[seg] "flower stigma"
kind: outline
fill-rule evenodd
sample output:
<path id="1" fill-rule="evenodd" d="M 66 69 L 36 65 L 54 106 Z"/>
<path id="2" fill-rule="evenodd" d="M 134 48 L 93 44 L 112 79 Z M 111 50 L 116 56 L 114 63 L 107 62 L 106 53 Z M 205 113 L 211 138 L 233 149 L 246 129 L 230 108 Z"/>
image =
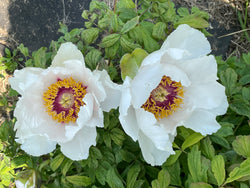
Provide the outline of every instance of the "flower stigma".
<path id="1" fill-rule="evenodd" d="M 171 80 L 171 78 L 164 75 L 161 80 L 159 84 L 156 88 L 152 90 L 149 97 L 145 103 L 140 107 L 144 108 L 147 111 L 153 113 L 156 119 L 163 118 L 167 117 L 177 110 L 183 102 L 184 92 L 181 82 L 176 82 Z"/>
<path id="2" fill-rule="evenodd" d="M 85 104 L 82 99 L 83 99 L 87 92 L 86 89 L 88 88 L 81 83 L 82 82 L 76 82 L 71 76 L 70 78 L 66 78 L 62 80 L 58 79 L 56 83 L 51 84 L 48 88 L 43 94 L 44 105 L 45 105 L 47 113 L 52 116 L 52 119 L 60 123 L 66 123 L 73 122 L 73 123 L 77 120 L 79 111 L 81 106 L 85 105 Z"/>

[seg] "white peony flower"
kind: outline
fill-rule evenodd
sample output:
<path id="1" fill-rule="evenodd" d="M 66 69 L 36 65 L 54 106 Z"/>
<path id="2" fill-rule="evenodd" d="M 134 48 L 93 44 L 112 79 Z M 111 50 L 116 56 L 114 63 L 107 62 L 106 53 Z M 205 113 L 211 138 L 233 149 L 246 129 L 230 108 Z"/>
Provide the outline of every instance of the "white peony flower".
<path id="1" fill-rule="evenodd" d="M 172 143 L 176 134 L 176 128 L 182 125 L 204 135 L 211 134 L 217 131 L 221 127 L 216 120 L 216 116 L 224 114 L 227 110 L 228 104 L 225 92 L 225 88 L 217 82 L 217 64 L 213 55 L 206 56 L 211 51 L 209 43 L 204 35 L 199 31 L 194 29 L 187 25 L 180 25 L 175 31 L 171 33 L 163 44 L 161 49 L 150 54 L 144 59 L 136 75 L 133 79 L 126 77 L 123 84 L 121 101 L 119 110 L 120 114 L 119 119 L 126 133 L 132 137 L 134 141 L 138 140 L 145 160 L 152 165 L 161 165 L 174 152 L 172 148 Z"/>
<path id="2" fill-rule="evenodd" d="M 53 60 L 51 66 L 46 69 L 38 68 L 26 68 L 14 71 L 14 77 L 9 79 L 12 88 L 19 92 L 21 96 L 15 108 L 14 115 L 17 119 L 15 126 L 17 141 L 21 144 L 21 148 L 29 154 L 35 156 L 39 156 L 51 152 L 56 148 L 56 144 L 60 145 L 63 154 L 73 160 L 79 160 L 88 158 L 89 147 L 96 144 L 96 127 L 103 127 L 103 111 L 107 111 L 118 106 L 120 99 L 120 86 L 112 82 L 109 76 L 105 70 L 101 71 L 96 70 L 92 72 L 85 66 L 83 55 L 73 43 L 63 43 Z"/>

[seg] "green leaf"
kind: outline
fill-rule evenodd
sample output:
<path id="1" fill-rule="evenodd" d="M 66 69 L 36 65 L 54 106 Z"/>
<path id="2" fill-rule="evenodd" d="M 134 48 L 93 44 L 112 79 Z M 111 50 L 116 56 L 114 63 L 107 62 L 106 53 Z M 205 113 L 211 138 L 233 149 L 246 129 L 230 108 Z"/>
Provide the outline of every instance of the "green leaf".
<path id="1" fill-rule="evenodd" d="M 113 32 L 117 32 L 119 24 L 118 23 L 118 19 L 117 14 L 115 14 L 112 12 L 113 13 L 111 17 L 111 30 L 112 28 Z"/>
<path id="2" fill-rule="evenodd" d="M 177 13 L 182 17 L 184 17 L 190 15 L 189 10 L 188 9 L 184 7 L 181 7 L 177 9 Z"/>
<path id="3" fill-rule="evenodd" d="M 21 43 L 18 47 L 18 48 L 24 56 L 29 56 L 29 51 L 27 47 L 24 47 L 23 43 Z"/>
<path id="4" fill-rule="evenodd" d="M 65 157 L 63 154 L 60 154 L 58 155 L 54 158 L 52 160 L 50 164 L 51 169 L 54 171 L 56 171 L 62 163 Z"/>
<path id="5" fill-rule="evenodd" d="M 95 171 L 95 175 L 97 179 L 100 183 L 101 185 L 105 185 L 106 179 L 107 170 L 106 169 L 102 167 L 98 167 Z"/>
<path id="6" fill-rule="evenodd" d="M 237 73 L 233 70 L 235 69 L 229 68 L 225 69 L 227 70 L 221 72 L 220 74 L 220 78 L 222 82 L 222 83 L 226 88 L 226 92 L 227 96 L 231 96 L 235 93 L 237 92 L 236 87 L 237 77 Z"/>
<path id="7" fill-rule="evenodd" d="M 250 103 L 250 87 L 243 87 L 242 90 L 242 95 L 243 99 L 249 101 Z"/>
<path id="8" fill-rule="evenodd" d="M 195 144 L 201 140 L 201 139 L 205 137 L 199 133 L 195 133 L 197 132 L 194 133 L 187 137 L 185 141 L 183 143 L 181 148 L 183 149 L 181 150 L 184 150 L 189 147 Z"/>
<path id="9" fill-rule="evenodd" d="M 158 181 L 161 188 L 164 187 L 168 187 L 168 186 L 170 183 L 170 176 L 169 172 L 165 169 L 162 169 L 158 174 Z"/>
<path id="10" fill-rule="evenodd" d="M 0 141 L 2 141 L 3 142 L 8 140 L 9 134 L 9 126 L 10 126 L 8 122 L 6 121 L 5 121 L 1 124 L 0 129 Z"/>
<path id="11" fill-rule="evenodd" d="M 140 26 L 140 31 L 139 35 L 140 34 L 143 41 L 144 47 L 145 50 L 150 53 L 155 51 L 159 49 L 160 47 L 157 41 L 152 38 L 152 32 L 151 34 L 145 26 Z M 152 27 L 153 29 L 153 26 Z"/>
<path id="12" fill-rule="evenodd" d="M 250 74 L 249 74 L 247 75 L 246 75 L 241 78 L 240 77 L 239 83 L 243 85 L 249 84 L 250 82 Z"/>
<path id="13" fill-rule="evenodd" d="M 86 54 L 85 59 L 86 65 L 92 70 L 94 70 L 96 67 L 101 58 L 102 52 L 96 49 L 92 49 L 91 51 Z"/>
<path id="14" fill-rule="evenodd" d="M 188 165 L 189 171 L 194 182 L 200 182 L 205 181 L 206 174 L 206 170 L 205 172 L 204 169 L 201 168 L 201 153 L 202 152 L 198 151 L 198 147 L 196 144 L 191 150 L 190 154 L 189 152 L 188 155 Z"/>
<path id="15" fill-rule="evenodd" d="M 218 186 L 222 185 L 223 181 L 224 183 L 225 177 L 225 165 L 224 158 L 220 155 L 218 155 L 214 157 L 211 163 L 212 169 L 213 174 L 214 172 L 214 176 L 216 179 L 218 184 L 217 184 Z"/>
<path id="16" fill-rule="evenodd" d="M 35 67 L 46 68 L 46 52 L 47 48 L 43 47 L 40 48 L 40 49 L 34 52 L 33 52 L 32 56 L 34 57 L 34 63 Z"/>
<path id="17" fill-rule="evenodd" d="M 133 0 L 119 0 L 117 4 L 117 10 L 124 9 L 122 8 L 134 9 L 135 7 L 135 2 L 134 4 Z"/>
<path id="18" fill-rule="evenodd" d="M 241 178 L 246 178 L 250 177 L 250 158 L 247 159 L 241 163 L 240 167 L 237 167 L 233 169 L 234 170 L 230 172 L 229 176 L 226 181 L 225 184 L 228 183 L 238 180 L 243 179 Z"/>
<path id="19" fill-rule="evenodd" d="M 81 36 L 84 41 L 87 45 L 94 43 L 98 37 L 99 33 L 99 29 L 97 28 L 91 28 L 83 30 Z"/>
<path id="20" fill-rule="evenodd" d="M 200 183 L 191 183 L 189 187 L 190 188 L 212 188 L 214 187 L 208 184 L 203 182 L 198 182 Z"/>
<path id="21" fill-rule="evenodd" d="M 125 52 L 129 52 L 129 53 L 136 49 L 136 48 L 140 48 L 140 45 L 139 45 L 135 43 L 130 39 L 129 40 L 128 36 L 124 35 L 121 37 L 121 45 L 123 49 Z"/>
<path id="22" fill-rule="evenodd" d="M 107 178 L 106 180 L 108 184 L 111 188 L 124 188 L 124 186 L 121 179 L 118 175 L 118 173 L 116 169 L 114 168 L 116 167 L 113 167 L 109 169 L 107 173 Z"/>
<path id="23" fill-rule="evenodd" d="M 105 56 L 108 58 L 113 58 L 117 56 L 118 51 L 120 47 L 120 43 L 118 40 L 115 44 L 109 47 L 106 47 L 105 50 Z"/>
<path id="24" fill-rule="evenodd" d="M 245 103 L 246 102 L 242 99 L 244 98 L 240 98 L 235 100 L 229 105 L 230 108 L 238 114 L 246 116 L 249 118 L 250 118 L 250 105 Z"/>
<path id="25" fill-rule="evenodd" d="M 73 163 L 73 161 L 69 159 L 66 159 L 66 161 L 63 166 L 62 169 L 62 174 L 65 176 L 68 171 Z"/>
<path id="26" fill-rule="evenodd" d="M 130 188 L 134 188 L 135 183 L 138 176 L 141 170 L 140 165 L 138 164 L 133 165 L 130 169 L 129 167 L 129 170 L 127 174 L 127 179 L 126 183 L 127 181 L 127 186 L 125 187 Z"/>
<path id="27" fill-rule="evenodd" d="M 163 22 L 158 22 L 154 25 L 153 29 L 152 36 L 157 39 L 162 40 L 166 38 L 166 29 L 167 27 L 165 23 Z"/>
<path id="28" fill-rule="evenodd" d="M 103 38 L 101 43 L 100 45 L 101 47 L 105 47 L 105 48 L 113 46 L 120 38 L 120 35 L 115 33 L 116 34 L 112 34 L 107 36 Z"/>
<path id="29" fill-rule="evenodd" d="M 78 186 L 87 186 L 91 184 L 91 179 L 89 177 L 85 176 L 82 176 L 74 175 L 72 176 L 66 176 L 66 180 L 71 183 Z"/>
<path id="30" fill-rule="evenodd" d="M 210 139 L 208 138 L 210 137 L 207 137 L 201 141 L 201 150 L 202 154 L 208 158 L 208 159 L 212 160 L 215 155 L 215 150 Z"/>
<path id="31" fill-rule="evenodd" d="M 213 142 L 222 146 L 226 148 L 226 149 L 230 149 L 230 145 L 226 139 L 218 135 L 214 134 L 215 135 L 211 135 L 210 137 Z"/>
<path id="32" fill-rule="evenodd" d="M 103 156 L 102 155 L 101 151 L 96 147 L 92 146 L 91 148 L 90 146 L 89 155 L 91 157 L 97 159 L 102 159 Z"/>
<path id="33" fill-rule="evenodd" d="M 237 136 L 235 140 L 234 140 L 232 144 L 233 148 L 237 153 L 237 154 L 241 155 L 246 158 L 250 158 L 250 135 L 245 135 L 247 136 Z"/>
<path id="34" fill-rule="evenodd" d="M 117 128 L 113 128 L 110 133 L 110 136 L 111 138 L 117 145 L 122 146 L 123 142 L 125 139 L 125 135 L 123 131 L 121 129 Z"/>
<path id="35" fill-rule="evenodd" d="M 183 24 L 187 24 L 192 27 L 198 29 L 209 27 L 209 23 L 204 19 L 203 18 L 198 16 L 195 14 L 190 14 L 192 15 L 188 15 L 179 19 L 178 22 L 175 23 L 174 26 L 176 29 L 179 25 Z"/>
<path id="36" fill-rule="evenodd" d="M 174 155 L 170 155 L 166 162 L 165 161 L 164 165 L 168 166 L 172 165 L 177 161 L 179 157 L 182 153 L 182 151 L 180 150 L 176 150 Z"/>
<path id="37" fill-rule="evenodd" d="M 125 80 L 126 76 L 129 76 L 132 80 L 136 74 L 143 60 L 148 54 L 145 50 L 138 48 L 137 48 L 130 54 L 126 54 L 121 58 L 120 65 L 122 79 Z"/>
<path id="38" fill-rule="evenodd" d="M 128 21 L 124 24 L 122 30 L 121 28 L 121 33 L 124 34 L 132 29 L 139 23 L 139 18 L 141 17 L 137 16 Z"/>

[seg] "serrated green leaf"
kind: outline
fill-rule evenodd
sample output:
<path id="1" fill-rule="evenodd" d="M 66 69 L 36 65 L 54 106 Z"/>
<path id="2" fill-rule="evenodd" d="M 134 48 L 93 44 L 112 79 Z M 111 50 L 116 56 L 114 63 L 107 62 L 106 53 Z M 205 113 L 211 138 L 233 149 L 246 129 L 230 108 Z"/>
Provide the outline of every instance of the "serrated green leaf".
<path id="1" fill-rule="evenodd" d="M 172 164 L 174 165 L 168 166 L 167 165 L 167 169 L 170 173 L 171 171 L 170 175 L 171 179 L 170 177 L 171 181 L 171 185 L 175 185 L 176 186 L 181 187 L 182 183 L 181 178 L 181 170 L 179 161 L 177 159 L 176 163 Z"/>
<path id="2" fill-rule="evenodd" d="M 126 76 L 129 76 L 132 80 L 136 74 L 143 60 L 148 54 L 145 50 L 138 48 L 139 49 L 135 49 L 131 54 L 125 54 L 122 58 L 120 62 L 121 75 L 123 80 L 125 80 Z"/>
<path id="3" fill-rule="evenodd" d="M 120 47 L 120 43 L 118 40 L 115 44 L 109 47 L 106 47 L 105 50 L 105 56 L 108 58 L 113 58 L 117 56 L 118 51 Z"/>
<path id="4" fill-rule="evenodd" d="M 237 153 L 237 154 L 241 155 L 246 158 L 250 158 L 250 135 L 245 135 L 247 136 L 237 136 L 235 140 L 234 140 L 232 144 L 233 148 Z"/>
<path id="5" fill-rule="evenodd" d="M 209 27 L 209 24 L 205 19 L 194 14 L 190 14 L 192 15 L 188 15 L 179 19 L 178 22 L 175 23 L 174 26 L 176 29 L 179 25 L 183 24 L 187 24 L 192 27 L 198 29 Z"/>
<path id="6" fill-rule="evenodd" d="M 201 139 L 205 137 L 199 133 L 194 133 L 192 134 L 186 138 L 182 145 L 182 150 L 184 150 L 189 147 L 195 144 L 201 140 Z"/>
<path id="7" fill-rule="evenodd" d="M 220 79 L 222 82 L 222 83 L 226 88 L 226 92 L 227 96 L 231 96 L 235 93 L 236 93 L 237 89 L 236 91 L 237 74 L 232 68 L 227 68 L 226 70 L 221 72 L 220 75 Z"/>
<path id="8" fill-rule="evenodd" d="M 124 188 L 124 186 L 121 179 L 118 175 L 117 170 L 113 167 L 109 169 L 107 173 L 107 178 L 106 180 L 108 184 L 111 188 Z"/>
<path id="9" fill-rule="evenodd" d="M 63 154 L 60 154 L 58 155 L 54 158 L 51 160 L 50 166 L 53 171 L 56 171 L 62 163 L 65 157 Z"/>
<path id="10" fill-rule="evenodd" d="M 202 154 L 208 158 L 208 159 L 212 160 L 215 154 L 215 150 L 210 139 L 208 138 L 210 137 L 207 137 L 201 141 L 201 150 Z"/>
<path id="11" fill-rule="evenodd" d="M 157 39 L 162 40 L 166 38 L 166 29 L 167 27 L 165 23 L 163 22 L 158 22 L 154 25 L 153 29 L 152 36 Z"/>
<path id="12" fill-rule="evenodd" d="M 106 179 L 107 170 L 106 169 L 102 167 L 98 167 L 95 171 L 95 175 L 97 179 L 100 183 L 101 185 L 105 185 Z"/>
<path id="13" fill-rule="evenodd" d="M 205 181 L 204 178 L 205 175 L 206 177 L 206 171 L 204 172 L 201 167 L 201 153 L 202 152 L 198 151 L 198 146 L 196 145 L 194 146 L 193 146 L 190 153 L 188 153 L 188 165 L 189 171 L 194 182 L 200 182 Z"/>
<path id="14" fill-rule="evenodd" d="M 99 29 L 97 28 L 90 28 L 83 30 L 81 36 L 84 41 L 87 45 L 94 43 L 98 37 L 99 33 Z"/>
<path id="15" fill-rule="evenodd" d="M 162 169 L 158 174 L 158 180 L 160 187 L 168 187 L 170 183 L 170 176 L 169 172 L 165 169 Z"/>
<path id="16" fill-rule="evenodd" d="M 250 105 L 245 103 L 245 100 L 244 102 L 243 98 L 239 99 L 237 99 L 232 102 L 229 106 L 230 108 L 238 114 L 246 116 L 249 118 L 250 118 Z"/>
<path id="17" fill-rule="evenodd" d="M 103 38 L 101 43 L 100 46 L 105 47 L 105 48 L 113 46 L 120 38 L 120 34 L 115 34 L 117 33 L 113 34 L 107 36 Z"/>
<path id="18" fill-rule="evenodd" d="M 119 10 L 125 8 L 131 9 L 134 9 L 135 7 L 135 2 L 134 4 L 133 0 L 119 0 L 117 4 L 117 11 L 121 11 Z"/>
<path id="19" fill-rule="evenodd" d="M 177 161 L 179 157 L 182 153 L 182 151 L 180 150 L 176 150 L 174 155 L 170 155 L 166 162 L 165 161 L 164 165 L 168 166 L 172 165 Z"/>
<path id="20" fill-rule="evenodd" d="M 83 17 L 81 18 L 88 19 L 89 14 L 88 10 L 84 10 L 81 15 Z"/>
<path id="21" fill-rule="evenodd" d="M 131 168 L 129 168 L 127 175 L 127 179 L 126 183 L 127 181 L 127 186 L 125 187 L 130 188 L 134 188 L 135 183 L 138 176 L 141 170 L 140 165 L 138 164 L 133 165 Z"/>
<path id="22" fill-rule="evenodd" d="M 230 145 L 226 139 L 218 135 L 214 134 L 210 136 L 210 138 L 213 142 L 222 146 L 226 148 L 226 149 L 230 149 Z"/>
<path id="23" fill-rule="evenodd" d="M 121 30 L 121 33 L 124 34 L 132 29 L 139 23 L 139 18 L 141 17 L 137 16 L 128 21 L 124 24 Z"/>
<path id="24" fill-rule="evenodd" d="M 92 157 L 96 159 L 102 159 L 102 154 L 100 150 L 96 147 L 92 146 L 93 147 L 90 147 L 89 153 L 90 157 Z"/>
<path id="25" fill-rule="evenodd" d="M 113 32 L 117 32 L 119 24 L 118 23 L 118 19 L 117 14 L 115 14 L 113 13 L 111 17 L 111 30 L 112 28 Z"/>
<path id="26" fill-rule="evenodd" d="M 243 85 L 249 84 L 250 82 L 250 74 L 249 74 L 247 75 L 246 75 L 241 78 L 240 77 L 239 83 Z"/>
<path id="27" fill-rule="evenodd" d="M 125 135 L 123 131 L 121 129 L 117 128 L 113 128 L 110 133 L 110 136 L 111 138 L 117 145 L 122 146 L 123 142 L 125 139 Z"/>
<path id="28" fill-rule="evenodd" d="M 188 9 L 184 7 L 181 7 L 177 9 L 177 13 L 182 17 L 184 17 L 190 15 L 189 10 Z"/>
<path id="29" fill-rule="evenodd" d="M 225 184 L 232 182 L 236 180 L 239 180 L 245 177 L 250 177 L 250 158 L 247 159 L 241 163 L 240 167 L 237 167 L 233 169 L 234 170 L 230 172 L 229 176 L 226 180 Z"/>
<path id="30" fill-rule="evenodd" d="M 136 49 L 136 48 L 140 48 L 140 45 L 139 45 L 135 43 L 125 35 L 124 34 L 121 38 L 121 45 L 123 49 L 125 52 L 129 52 L 129 53 Z"/>
<path id="31" fill-rule="evenodd" d="M 217 181 L 217 185 L 219 186 L 222 185 L 225 179 L 225 165 L 224 158 L 220 155 L 218 155 L 214 157 L 211 163 L 212 169 L 213 174 Z"/>
<path id="32" fill-rule="evenodd" d="M 200 183 L 191 183 L 189 187 L 190 188 L 212 188 L 214 187 L 208 184 L 203 182 L 198 182 Z"/>
<path id="33" fill-rule="evenodd" d="M 73 161 L 69 159 L 65 159 L 67 160 L 63 166 L 62 169 L 62 173 L 65 177 L 66 175 L 66 174 L 70 168 L 73 163 Z"/>
<path id="34" fill-rule="evenodd" d="M 86 54 L 85 59 L 86 65 L 92 70 L 94 70 L 95 69 L 97 65 L 100 60 L 102 53 L 102 52 L 96 49 L 94 49 L 92 50 Z"/>
<path id="35" fill-rule="evenodd" d="M 151 34 L 145 26 L 140 26 L 141 33 L 140 33 L 141 35 L 142 41 L 143 39 L 144 49 L 149 53 L 153 52 L 159 49 L 160 47 L 160 46 L 157 41 L 152 38 L 152 32 Z M 153 29 L 153 26 L 152 27 Z"/>
<path id="36" fill-rule="evenodd" d="M 249 101 L 250 103 L 250 87 L 243 87 L 242 90 L 242 95 L 243 99 Z"/>
<path id="37" fill-rule="evenodd" d="M 85 176 L 82 176 L 74 175 L 72 176 L 66 176 L 66 180 L 71 183 L 78 186 L 87 186 L 91 184 L 91 179 L 89 177 Z"/>
<path id="38" fill-rule="evenodd" d="M 35 67 L 46 68 L 46 52 L 47 48 L 43 47 L 40 48 L 40 49 L 34 52 L 33 52 L 32 56 L 34 57 L 34 63 Z"/>

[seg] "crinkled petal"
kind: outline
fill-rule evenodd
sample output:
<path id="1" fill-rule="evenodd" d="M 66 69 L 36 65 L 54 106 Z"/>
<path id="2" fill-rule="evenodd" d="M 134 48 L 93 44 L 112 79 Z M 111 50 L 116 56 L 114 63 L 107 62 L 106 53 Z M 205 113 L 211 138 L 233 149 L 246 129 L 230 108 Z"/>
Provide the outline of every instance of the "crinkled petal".
<path id="1" fill-rule="evenodd" d="M 142 68 L 142 67 L 150 65 L 156 64 L 161 62 L 162 57 L 166 51 L 164 50 L 159 50 L 155 51 L 150 54 L 144 58 L 142 62 L 140 67 Z"/>
<path id="2" fill-rule="evenodd" d="M 198 58 L 190 60 L 184 61 L 176 65 L 178 66 L 186 73 L 193 84 L 201 83 L 206 82 L 211 80 L 213 81 L 218 79 L 217 76 L 217 64 L 215 59 L 214 56 L 210 55 L 211 56 L 205 56 Z"/>
<path id="3" fill-rule="evenodd" d="M 225 95 L 225 87 L 220 84 L 216 81 L 214 81 L 216 80 L 205 83 L 193 85 L 187 88 L 184 94 L 184 97 L 191 102 L 192 102 L 192 105 L 197 108 L 210 109 L 217 108 L 221 103 L 223 99 L 224 101 Z"/>
<path id="4" fill-rule="evenodd" d="M 9 82 L 12 88 L 22 95 L 24 94 L 25 90 L 29 88 L 34 85 L 39 78 L 39 74 L 44 70 L 40 68 L 34 68 L 28 67 L 21 70 L 16 70 L 13 77 L 9 78 Z"/>
<path id="5" fill-rule="evenodd" d="M 152 165 L 152 166 L 161 165 L 162 165 L 171 154 L 174 154 L 174 152 L 171 147 L 171 150 L 163 150 L 157 149 L 151 139 L 145 135 L 142 131 L 139 131 L 139 144 L 141 148 L 143 156 L 146 162 Z M 172 143 L 171 142 L 167 143 L 171 146 L 172 146 Z"/>
<path id="6" fill-rule="evenodd" d="M 120 113 L 119 118 L 120 121 L 123 128 L 127 135 L 129 135 L 134 141 L 138 140 L 138 134 L 139 128 L 136 117 L 135 112 L 135 110 L 132 106 L 126 110 L 126 113 Z"/>
<path id="7" fill-rule="evenodd" d="M 68 60 L 79 60 L 84 66 L 84 59 L 82 54 L 80 50 L 77 49 L 77 46 L 70 42 L 62 43 L 57 53 L 52 62 L 52 67 L 60 67 L 65 65 L 62 63 Z"/>
<path id="8" fill-rule="evenodd" d="M 184 126 L 193 130 L 197 132 L 199 132 L 203 135 L 211 134 L 216 132 L 221 126 L 219 124 L 216 120 L 216 115 L 208 111 L 203 110 L 199 109 L 196 109 L 189 118 L 184 124 Z"/>
<path id="9" fill-rule="evenodd" d="M 56 145 L 57 143 L 48 139 L 47 137 L 39 135 L 34 135 L 30 137 L 25 139 L 18 139 L 16 140 L 17 142 L 22 144 L 21 147 L 21 149 L 25 151 L 27 153 L 34 156 L 39 156 L 47 154 L 53 151 L 56 147 Z"/>
<path id="10" fill-rule="evenodd" d="M 121 85 L 116 84 L 113 82 L 111 80 L 106 70 L 100 71 L 96 70 L 92 73 L 94 73 L 94 75 L 98 74 L 100 75 L 99 80 L 102 84 L 104 88 L 106 93 L 106 97 L 104 101 L 100 102 L 102 110 L 108 112 L 112 109 L 117 108 L 119 104 L 121 96 Z"/>
<path id="11" fill-rule="evenodd" d="M 204 35 L 203 33 L 198 30 L 194 29 L 189 26 L 185 24 L 178 26 L 176 30 L 171 33 L 163 44 L 161 48 L 161 50 L 166 49 L 164 50 L 171 48 L 177 48 L 185 50 L 189 53 L 189 58 L 192 58 L 202 56 L 207 54 L 211 52 L 211 48 L 209 43 L 207 39 Z"/>
<path id="12" fill-rule="evenodd" d="M 96 129 L 97 128 L 93 127 L 84 126 L 75 136 L 71 141 L 64 143 L 58 143 L 60 144 L 62 153 L 67 157 L 73 160 L 78 160 L 87 159 L 87 158 L 89 154 L 89 149 L 91 145 L 96 145 L 96 138 L 97 134 Z"/>
<path id="13" fill-rule="evenodd" d="M 144 104 L 150 95 L 151 91 L 157 87 L 157 86 L 160 82 L 164 74 L 162 70 L 163 70 L 163 68 L 161 64 L 157 64 L 157 65 L 142 67 L 144 68 L 139 69 L 139 71 L 132 81 L 131 84 L 132 104 L 135 108 L 140 108 L 142 104 Z"/>

